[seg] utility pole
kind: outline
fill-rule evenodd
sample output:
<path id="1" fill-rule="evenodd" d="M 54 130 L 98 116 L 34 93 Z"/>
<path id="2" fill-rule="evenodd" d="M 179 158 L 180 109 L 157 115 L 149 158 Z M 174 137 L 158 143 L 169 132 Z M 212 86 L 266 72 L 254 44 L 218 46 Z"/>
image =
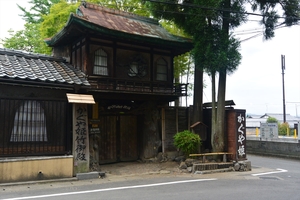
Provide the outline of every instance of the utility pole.
<path id="1" fill-rule="evenodd" d="M 285 91 L 284 82 L 284 78 L 285 62 L 285 55 L 281 55 L 281 61 L 282 73 L 282 77 L 283 93 L 283 121 L 285 124 L 286 120 L 286 116 L 285 101 Z"/>

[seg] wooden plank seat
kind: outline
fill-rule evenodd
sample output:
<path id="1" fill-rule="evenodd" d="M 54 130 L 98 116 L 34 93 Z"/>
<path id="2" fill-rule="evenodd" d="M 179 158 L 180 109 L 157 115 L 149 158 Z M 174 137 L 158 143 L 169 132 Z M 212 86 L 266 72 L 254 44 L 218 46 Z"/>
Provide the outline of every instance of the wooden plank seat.
<path id="1" fill-rule="evenodd" d="M 226 152 L 213 152 L 211 153 L 192 154 L 189 154 L 189 157 L 201 157 L 202 155 L 203 163 L 204 163 L 206 159 L 206 156 L 212 156 L 219 155 L 223 155 L 223 162 L 227 162 L 227 155 L 232 155 L 232 153 Z"/>

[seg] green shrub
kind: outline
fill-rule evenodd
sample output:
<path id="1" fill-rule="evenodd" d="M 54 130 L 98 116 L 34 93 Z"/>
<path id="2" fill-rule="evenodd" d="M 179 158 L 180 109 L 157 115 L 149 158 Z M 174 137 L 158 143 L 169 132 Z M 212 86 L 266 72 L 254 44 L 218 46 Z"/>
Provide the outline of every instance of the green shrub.
<path id="1" fill-rule="evenodd" d="M 286 136 L 287 134 L 287 129 L 289 129 L 289 125 L 286 121 L 286 123 L 283 123 L 279 125 L 278 132 L 279 135 Z"/>
<path id="2" fill-rule="evenodd" d="M 173 138 L 174 140 L 174 145 L 187 156 L 192 153 L 197 153 L 197 151 L 201 144 L 201 140 L 199 135 L 191 132 L 187 130 L 184 131 L 180 132 L 179 132 L 175 134 Z"/>

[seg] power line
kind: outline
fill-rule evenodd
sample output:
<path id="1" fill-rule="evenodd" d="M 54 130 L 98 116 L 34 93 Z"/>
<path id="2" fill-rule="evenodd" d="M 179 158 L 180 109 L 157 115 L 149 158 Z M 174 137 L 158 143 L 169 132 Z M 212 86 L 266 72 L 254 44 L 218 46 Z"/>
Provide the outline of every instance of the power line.
<path id="1" fill-rule="evenodd" d="M 256 13 L 246 12 L 242 12 L 230 9 L 219 8 L 206 6 L 203 6 L 190 3 L 183 3 L 181 4 L 172 2 L 168 2 L 156 0 L 145 0 L 147 1 L 157 3 L 167 4 L 172 5 L 191 7 L 195 8 L 194 7 L 202 9 L 211 10 L 226 12 L 228 12 L 240 14 L 250 15 L 264 17 L 268 15 L 266 15 Z M 296 17 L 292 17 L 298 20 L 300 20 L 300 18 Z M 279 17 L 277 18 L 281 18 L 285 19 L 287 17 Z"/>
<path id="2" fill-rule="evenodd" d="M 266 15 L 256 13 L 246 12 L 242 12 L 229 9 L 222 9 L 214 7 L 202 6 L 190 3 L 184 3 L 180 4 L 172 2 L 166 2 L 158 0 L 145 0 L 150 2 L 166 4 L 180 6 L 184 6 L 209 10 L 213 10 L 225 12 L 230 12 L 239 14 L 250 15 L 254 16 L 265 17 Z M 238 32 L 233 31 L 234 35 L 237 36 L 239 35 L 256 34 L 252 36 L 242 40 L 239 42 L 243 42 L 259 36 L 262 35 L 264 30 L 260 30 L 260 31 L 256 29 L 252 30 L 248 30 L 236 31 Z M 150 11 L 160 13 L 168 13 L 184 15 L 199 16 L 205 16 L 205 14 L 199 13 L 198 14 L 179 12 L 180 11 L 160 10 L 150 9 Z M 129 8 L 142 10 L 149 11 L 149 9 L 144 9 L 140 7 L 132 6 L 122 6 Z M 283 22 L 276 26 L 274 30 L 279 28 L 288 27 L 286 26 L 281 26 L 285 24 L 285 22 Z M 222 18 L 232 19 L 232 17 L 225 17 L 223 16 Z M 258 22 L 262 20 L 246 20 L 249 21 L 256 21 Z M 279 17 L 278 18 L 284 19 L 287 17 Z M 113 5 L 111 4 L 102 4 L 105 5 Z M 300 17 L 295 19 L 300 20 Z M 298 24 L 293 24 L 296 25 L 300 25 Z M 243 33 L 238 33 L 241 32 Z"/>

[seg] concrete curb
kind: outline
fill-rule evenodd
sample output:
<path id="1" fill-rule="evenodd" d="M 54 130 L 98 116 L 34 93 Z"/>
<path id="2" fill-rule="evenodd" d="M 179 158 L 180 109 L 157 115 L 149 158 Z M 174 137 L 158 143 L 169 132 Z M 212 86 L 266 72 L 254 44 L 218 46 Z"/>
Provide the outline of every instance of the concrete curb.
<path id="1" fill-rule="evenodd" d="M 0 183 L 0 187 L 6 186 L 12 186 L 27 185 L 40 184 L 45 183 L 62 182 L 75 181 L 91 179 L 96 179 L 105 177 L 105 172 L 89 172 L 87 173 L 80 173 L 76 174 L 76 177 L 68 178 L 55 179 L 37 180 L 30 181 L 16 182 L 4 183 Z"/>
<path id="2" fill-rule="evenodd" d="M 26 185 L 30 185 L 44 183 L 62 182 L 74 181 L 78 181 L 79 180 L 75 177 L 73 177 L 71 178 L 54 179 L 40 180 L 31 181 L 17 182 L 6 183 L 2 183 L 1 182 L 0 187 L 5 186 L 13 186 Z"/>
<path id="3" fill-rule="evenodd" d="M 101 178 L 105 177 L 105 172 L 101 172 L 95 171 L 93 172 L 81 173 L 77 173 L 76 176 L 77 179 L 79 180 L 94 179 Z"/>

